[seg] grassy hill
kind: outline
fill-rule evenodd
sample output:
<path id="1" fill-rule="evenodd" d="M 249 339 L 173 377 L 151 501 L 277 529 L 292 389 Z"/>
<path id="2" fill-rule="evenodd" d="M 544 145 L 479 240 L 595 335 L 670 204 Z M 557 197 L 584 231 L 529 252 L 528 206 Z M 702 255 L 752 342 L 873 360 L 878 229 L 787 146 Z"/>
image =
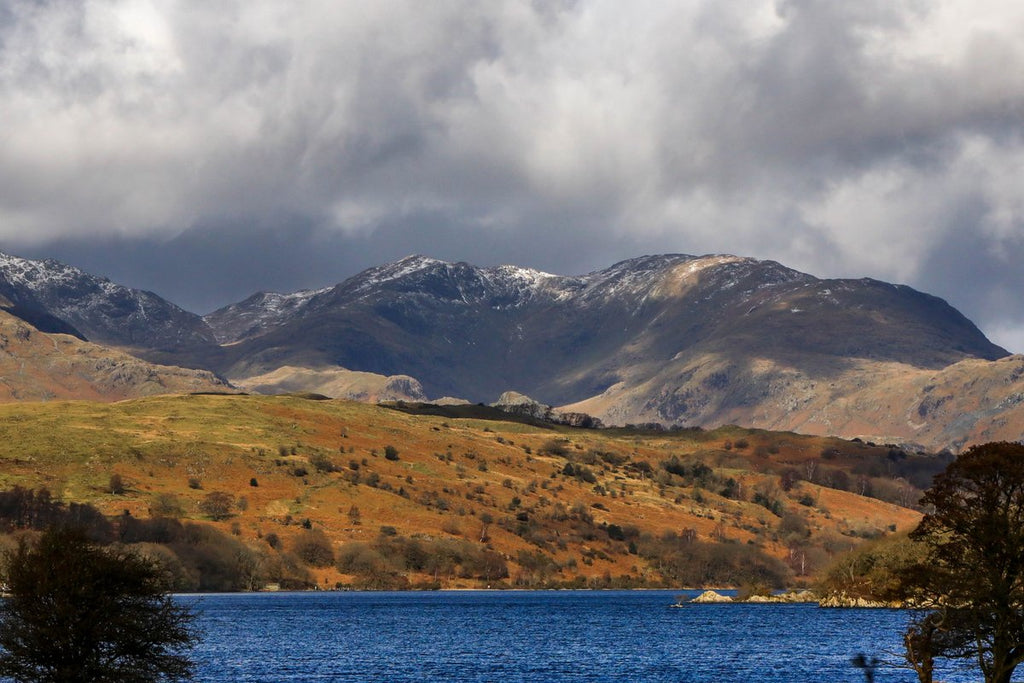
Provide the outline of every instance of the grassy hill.
<path id="1" fill-rule="evenodd" d="M 318 585 L 473 587 L 483 585 L 677 585 L 758 581 L 800 583 L 834 556 L 865 540 L 913 527 L 920 515 L 909 507 L 932 472 L 945 464 L 937 457 L 910 455 L 886 446 L 729 427 L 711 431 L 580 430 L 456 415 L 423 415 L 364 404 L 297 397 L 192 395 L 145 398 L 115 403 L 63 402 L 0 404 L 0 489 L 46 487 L 57 500 L 92 504 L 108 515 L 142 521 L 156 514 L 206 522 L 258 555 L 259 562 L 299 566 Z M 327 558 L 309 546 L 326 545 Z"/>

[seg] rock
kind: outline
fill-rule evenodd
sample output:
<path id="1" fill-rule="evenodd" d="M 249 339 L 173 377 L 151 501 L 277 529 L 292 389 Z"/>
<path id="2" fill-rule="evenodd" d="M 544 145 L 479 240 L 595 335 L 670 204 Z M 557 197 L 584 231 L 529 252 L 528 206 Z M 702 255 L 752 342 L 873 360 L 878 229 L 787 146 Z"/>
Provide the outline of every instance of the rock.
<path id="1" fill-rule="evenodd" d="M 577 412 L 564 412 L 556 411 L 550 406 L 539 402 L 523 394 L 513 391 L 506 391 L 490 406 L 508 413 L 579 428 L 598 429 L 604 426 L 601 420 L 585 413 Z"/>
<path id="2" fill-rule="evenodd" d="M 693 598 L 690 602 L 694 603 L 703 604 L 730 603 L 733 602 L 732 598 L 712 590 L 706 590 L 699 595 Z"/>
<path id="3" fill-rule="evenodd" d="M 470 405 L 469 400 L 455 397 L 446 396 L 439 398 L 427 402 L 431 404 L 442 406 L 455 406 Z"/>
<path id="4" fill-rule="evenodd" d="M 599 419 L 585 413 L 575 412 L 556 412 L 554 413 L 556 422 L 572 427 L 591 429 L 599 429 L 604 427 L 603 422 Z"/>
<path id="5" fill-rule="evenodd" d="M 819 607 L 834 608 L 902 608 L 907 606 L 898 601 L 882 601 L 870 600 L 861 596 L 851 596 L 844 593 L 826 595 L 818 601 Z"/>
<path id="6" fill-rule="evenodd" d="M 551 418 L 552 410 L 551 406 L 539 402 L 523 394 L 513 391 L 506 391 L 490 406 L 511 414 L 520 415 L 542 420 L 547 420 Z"/>
<path id="7" fill-rule="evenodd" d="M 767 595 L 752 595 L 742 600 L 733 600 L 737 602 L 760 604 L 784 604 L 807 603 L 818 603 L 820 599 L 811 591 L 806 589 L 798 591 L 792 590 L 777 594 Z"/>
<path id="8" fill-rule="evenodd" d="M 795 603 L 814 603 L 818 602 L 818 596 L 813 592 L 809 590 L 804 590 L 800 591 L 791 591 L 784 593 L 778 597 L 783 598 L 782 602 Z"/>

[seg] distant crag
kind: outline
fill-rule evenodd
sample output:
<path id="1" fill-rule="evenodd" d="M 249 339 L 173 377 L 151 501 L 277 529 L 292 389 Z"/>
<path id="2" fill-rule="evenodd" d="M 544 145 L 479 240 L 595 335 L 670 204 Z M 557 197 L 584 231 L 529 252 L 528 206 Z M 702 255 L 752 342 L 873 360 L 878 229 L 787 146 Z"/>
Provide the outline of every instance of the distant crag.
<path id="1" fill-rule="evenodd" d="M 233 388 L 209 371 L 195 370 L 151 364 L 128 354 L 84 341 L 72 335 L 44 333 L 6 312 L 0 312 L 0 402 L 20 401 L 77 400 L 113 401 L 162 394 L 201 392 L 231 392 Z"/>

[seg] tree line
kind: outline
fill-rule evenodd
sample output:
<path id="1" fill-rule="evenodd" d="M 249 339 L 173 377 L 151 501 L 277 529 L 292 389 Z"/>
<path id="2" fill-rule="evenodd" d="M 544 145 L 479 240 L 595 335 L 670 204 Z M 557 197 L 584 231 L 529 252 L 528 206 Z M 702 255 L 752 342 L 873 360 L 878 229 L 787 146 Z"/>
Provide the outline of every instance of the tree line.
<path id="1" fill-rule="evenodd" d="M 287 588 L 311 588 L 313 584 L 307 564 L 293 552 L 282 547 L 272 547 L 269 543 L 253 546 L 211 525 L 164 516 L 137 518 L 128 513 L 110 518 L 89 504 L 67 503 L 54 499 L 47 489 L 32 490 L 20 487 L 0 492 L 0 529 L 9 534 L 42 532 L 48 529 L 70 527 L 78 529 L 91 541 L 101 546 L 129 547 L 137 554 L 156 562 L 165 576 L 169 589 L 181 592 L 258 590 L 268 583 L 275 583 Z"/>

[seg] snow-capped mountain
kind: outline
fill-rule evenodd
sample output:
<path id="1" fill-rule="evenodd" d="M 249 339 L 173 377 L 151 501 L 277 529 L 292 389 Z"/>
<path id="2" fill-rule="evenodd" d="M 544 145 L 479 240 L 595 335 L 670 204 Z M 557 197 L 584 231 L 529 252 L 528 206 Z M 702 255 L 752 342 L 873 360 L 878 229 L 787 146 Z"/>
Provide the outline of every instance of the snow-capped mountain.
<path id="1" fill-rule="evenodd" d="M 495 346 L 503 359 L 487 356 L 492 374 L 509 370 L 518 378 L 531 373 L 510 360 L 518 356 L 517 347 L 546 347 L 543 359 L 570 350 L 577 363 L 596 348 L 622 348 L 623 343 L 659 353 L 648 361 L 662 361 L 708 340 L 723 348 L 745 347 L 905 362 L 937 368 L 967 358 L 996 359 L 1008 353 L 988 340 L 971 322 L 943 301 L 910 288 L 871 280 L 822 280 L 768 261 L 725 255 L 663 255 L 631 259 L 583 276 L 560 276 L 512 266 L 485 268 L 415 256 L 365 271 L 332 288 L 286 295 L 261 293 L 205 317 L 222 342 L 250 342 L 243 354 L 269 343 L 283 353 L 308 338 L 328 361 L 330 354 L 352 356 L 352 350 L 335 342 L 335 335 L 311 335 L 303 328 L 328 326 L 372 336 L 371 327 L 382 328 L 376 355 L 380 370 L 397 371 L 388 358 L 388 339 L 397 335 L 409 342 L 394 352 L 408 358 L 417 346 L 438 344 L 458 350 L 436 373 L 449 374 L 484 347 Z M 849 334 L 835 334 L 841 326 L 853 326 Z M 257 343 L 254 339 L 270 336 L 275 339 Z M 532 349 L 528 358 L 543 360 Z"/>
<path id="2" fill-rule="evenodd" d="M 217 340 L 222 343 L 229 343 L 237 340 L 260 335 L 285 323 L 300 313 L 312 299 L 330 290 L 327 288 L 318 290 L 303 290 L 293 293 L 259 292 L 242 301 L 220 309 L 204 317 L 204 321 L 209 325 Z"/>
<path id="3" fill-rule="evenodd" d="M 942 391 L 944 370 L 965 362 L 978 362 L 998 377 L 998 392 L 1024 389 L 1021 379 L 1002 377 L 1012 368 L 990 362 L 1008 355 L 945 301 L 907 287 L 871 280 L 823 280 L 771 262 L 727 255 L 660 255 L 631 259 L 583 276 L 560 276 L 512 266 L 484 268 L 414 256 L 361 273 L 330 289 L 284 298 L 261 295 L 206 317 L 220 339 L 232 342 L 217 360 L 216 370 L 237 379 L 266 374 L 280 367 L 335 368 L 417 378 L 428 396 L 456 396 L 489 402 L 506 390 L 521 391 L 544 403 L 594 415 L 608 423 L 647 422 L 711 425 L 726 422 L 850 435 L 879 434 L 926 439 L 905 417 L 929 399 L 924 390 Z M 872 394 L 874 384 L 888 377 L 901 377 L 906 390 L 897 407 Z M 958 404 L 955 397 L 940 403 L 947 408 Z M 890 383 L 887 396 L 901 395 Z"/>
<path id="4" fill-rule="evenodd" d="M 205 320 L 223 344 L 264 335 L 278 328 L 313 315 L 324 314 L 341 307 L 377 300 L 383 291 L 394 291 L 397 298 L 433 298 L 461 308 L 480 306 L 494 310 L 519 309 L 531 304 L 566 300 L 583 286 L 585 278 L 568 278 L 509 265 L 490 268 L 477 268 L 464 263 L 450 263 L 417 255 L 367 270 L 335 286 L 316 290 L 303 290 L 292 294 L 258 293 L 241 302 L 227 306 L 206 316 Z"/>
<path id="5" fill-rule="evenodd" d="M 0 294 L 9 301 L 8 311 L 45 331 L 71 333 L 97 343 L 143 350 L 172 351 L 216 344 L 213 332 L 199 316 L 184 310 L 153 293 L 129 288 L 53 260 L 31 260 L 0 253 Z"/>
<path id="6" fill-rule="evenodd" d="M 340 393 L 347 396 L 406 396 L 455 397 L 486 403 L 507 391 L 518 391 L 565 412 L 588 413 L 608 424 L 648 422 L 708 426 L 732 422 L 748 426 L 916 442 L 933 447 L 956 447 L 983 439 L 1020 439 L 1024 428 L 1024 360 L 991 343 L 970 321 L 942 300 L 907 287 L 871 280 L 823 280 L 773 262 L 729 255 L 668 255 L 638 257 L 586 275 L 562 276 L 510 265 L 486 268 L 417 256 L 369 269 L 332 287 L 286 294 L 260 293 L 201 318 L 146 292 L 130 289 L 55 262 L 0 257 L 0 306 L 45 331 L 63 331 L 124 348 L 148 360 L 214 371 L 245 386 Z"/>

